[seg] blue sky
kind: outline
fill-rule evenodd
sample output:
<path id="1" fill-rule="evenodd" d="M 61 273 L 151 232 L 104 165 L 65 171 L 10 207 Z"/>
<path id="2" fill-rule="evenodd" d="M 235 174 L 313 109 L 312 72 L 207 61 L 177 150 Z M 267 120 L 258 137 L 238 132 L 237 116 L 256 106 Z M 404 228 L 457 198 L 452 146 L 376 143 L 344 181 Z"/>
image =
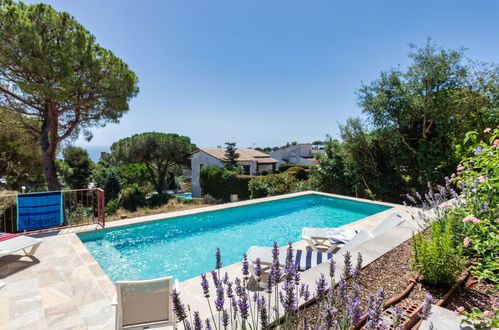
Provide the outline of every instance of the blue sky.
<path id="1" fill-rule="evenodd" d="M 349 117 L 361 115 L 361 110 L 356 104 L 355 92 L 362 84 L 378 77 L 380 71 L 399 65 L 404 68 L 408 62 L 409 42 L 424 45 L 428 36 L 445 48 L 468 47 L 466 55 L 473 59 L 488 62 L 499 62 L 499 1 L 332 1 L 267 1 L 220 0 L 198 1 L 185 0 L 171 1 L 88 0 L 82 1 L 55 0 L 45 2 L 60 10 L 70 12 L 96 37 L 98 42 L 124 60 L 139 77 L 140 93 L 131 102 L 129 112 L 124 115 L 119 124 L 109 124 L 104 128 L 94 129 L 94 139 L 88 143 L 80 140 L 75 143 L 81 146 L 107 146 L 118 139 L 146 131 L 156 131 L 188 135 L 199 147 L 215 147 L 227 141 L 235 141 L 239 147 L 284 145 L 287 141 L 309 142 L 322 139 L 328 134 L 337 137 L 339 124 Z"/>

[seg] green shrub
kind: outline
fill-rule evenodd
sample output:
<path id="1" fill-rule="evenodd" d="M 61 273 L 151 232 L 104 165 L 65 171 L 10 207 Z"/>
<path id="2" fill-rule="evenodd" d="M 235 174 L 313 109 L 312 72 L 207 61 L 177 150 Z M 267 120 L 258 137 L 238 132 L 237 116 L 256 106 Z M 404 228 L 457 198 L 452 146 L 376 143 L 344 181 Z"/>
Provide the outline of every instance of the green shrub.
<path id="1" fill-rule="evenodd" d="M 200 183 L 203 195 L 208 194 L 213 197 L 220 200 L 228 201 L 231 194 L 238 194 L 240 200 L 249 198 L 248 184 L 252 177 L 243 175 L 238 175 L 237 172 L 228 170 L 223 167 L 208 166 L 202 169 L 200 173 Z"/>
<path id="2" fill-rule="evenodd" d="M 309 169 L 309 166 L 307 165 L 301 165 L 285 164 L 281 164 L 277 170 L 278 173 L 282 173 L 286 172 L 290 169 L 295 168 L 300 168 L 305 170 Z"/>
<path id="3" fill-rule="evenodd" d="M 95 170 L 92 177 L 96 184 L 97 188 L 102 188 L 105 192 L 105 200 L 107 204 L 110 201 L 118 198 L 121 189 L 120 178 L 115 169 L 102 167 L 96 170 Z"/>
<path id="4" fill-rule="evenodd" d="M 265 176 L 255 177 L 252 178 L 249 183 L 248 186 L 251 198 L 259 198 L 263 197 L 279 195 L 293 192 L 297 191 L 297 186 L 299 181 L 292 175 L 288 173 L 283 173 L 281 174 L 273 174 Z"/>
<path id="5" fill-rule="evenodd" d="M 444 221 L 440 222 L 435 222 L 430 225 L 427 233 L 423 232 L 418 233 L 413 236 L 413 268 L 419 272 L 423 277 L 425 281 L 433 285 L 448 285 L 454 283 L 460 275 L 465 267 L 464 260 L 461 254 L 462 252 L 460 247 L 455 247 L 453 240 L 454 233 L 451 221 Z"/>
<path id="6" fill-rule="evenodd" d="M 132 212 L 136 211 L 138 207 L 142 207 L 146 205 L 145 191 L 141 187 L 136 184 L 132 184 L 126 188 L 121 191 L 120 196 L 120 204 L 127 210 Z"/>
<path id="7" fill-rule="evenodd" d="M 119 201 L 116 199 L 112 199 L 107 202 L 105 206 L 105 214 L 107 215 L 111 215 L 116 213 L 119 207 Z"/>
<path id="8" fill-rule="evenodd" d="M 292 175 L 297 179 L 300 180 L 304 180 L 308 179 L 309 170 L 299 166 L 294 166 L 286 170 L 286 173 L 288 173 Z"/>
<path id="9" fill-rule="evenodd" d="M 148 207 L 151 208 L 156 208 L 168 203 L 169 199 L 173 198 L 172 197 L 171 195 L 167 194 L 153 194 L 151 197 L 147 198 L 146 202 Z"/>

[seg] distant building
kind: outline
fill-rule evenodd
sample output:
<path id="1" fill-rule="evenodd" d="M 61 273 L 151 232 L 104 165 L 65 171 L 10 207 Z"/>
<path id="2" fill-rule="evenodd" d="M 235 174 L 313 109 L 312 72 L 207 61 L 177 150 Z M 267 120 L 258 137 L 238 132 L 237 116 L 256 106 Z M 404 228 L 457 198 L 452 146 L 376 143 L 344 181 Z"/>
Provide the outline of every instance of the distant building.
<path id="1" fill-rule="evenodd" d="M 292 145 L 280 148 L 270 153 L 270 156 L 278 161 L 280 166 L 282 164 L 289 165 L 310 165 L 315 163 L 315 154 L 323 150 L 314 149 L 312 143 L 306 143 L 304 144 L 300 144 Z"/>
<path id="2" fill-rule="evenodd" d="M 202 195 L 199 178 L 201 168 L 209 166 L 215 166 L 219 167 L 224 166 L 225 154 L 226 149 L 221 148 L 216 149 L 200 149 L 194 153 L 191 157 L 192 183 L 192 193 L 193 197 L 201 197 Z M 272 171 L 276 169 L 277 160 L 262 152 L 252 149 L 237 149 L 237 153 L 239 154 L 237 161 L 243 168 L 244 174 L 249 175 L 256 175 L 265 171 Z"/>

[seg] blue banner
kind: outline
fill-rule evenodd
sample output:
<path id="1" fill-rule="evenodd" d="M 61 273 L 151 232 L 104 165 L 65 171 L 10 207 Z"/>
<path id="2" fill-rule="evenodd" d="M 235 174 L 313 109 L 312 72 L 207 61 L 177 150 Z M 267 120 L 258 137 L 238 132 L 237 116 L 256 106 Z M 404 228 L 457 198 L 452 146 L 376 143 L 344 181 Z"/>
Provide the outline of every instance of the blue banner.
<path id="1" fill-rule="evenodd" d="M 26 194 L 17 194 L 17 231 L 23 231 L 36 230 L 54 227 L 62 225 L 63 219 L 62 191 L 55 191 L 53 192 L 32 193 Z"/>

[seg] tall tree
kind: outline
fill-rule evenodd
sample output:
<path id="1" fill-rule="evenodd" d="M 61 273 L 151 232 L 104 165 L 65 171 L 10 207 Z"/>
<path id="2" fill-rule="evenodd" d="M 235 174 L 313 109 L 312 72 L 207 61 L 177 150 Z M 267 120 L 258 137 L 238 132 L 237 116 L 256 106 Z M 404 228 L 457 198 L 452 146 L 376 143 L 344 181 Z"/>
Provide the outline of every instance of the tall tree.
<path id="1" fill-rule="evenodd" d="M 234 170 L 237 166 L 237 159 L 239 156 L 238 152 L 237 154 L 236 143 L 234 142 L 226 142 L 225 145 L 226 145 L 224 158 L 224 165 L 226 168 L 230 170 Z"/>
<path id="2" fill-rule="evenodd" d="M 175 173 L 181 165 L 186 165 L 191 154 L 195 149 L 195 145 L 191 143 L 188 137 L 175 134 L 169 134 L 163 133 L 152 132 L 134 135 L 116 142 L 111 146 L 112 155 L 114 159 L 123 165 L 132 164 L 145 164 L 149 173 L 149 177 L 157 192 L 160 193 L 164 191 L 167 186 L 167 180 L 171 182 L 174 178 Z"/>
<path id="3" fill-rule="evenodd" d="M 37 124 L 22 120 L 23 125 L 37 140 L 41 148 L 47 185 L 50 190 L 60 189 L 56 171 L 55 158 L 59 143 L 65 139 L 75 138 L 82 132 L 86 138 L 91 139 L 90 127 L 103 126 L 108 122 L 118 122 L 119 118 L 129 109 L 128 102 L 138 91 L 137 78 L 124 62 L 99 45 L 93 36 L 68 13 L 57 11 L 45 4 L 27 5 L 6 0 L 0 2 L 0 105 L 9 111 L 36 119 Z"/>
<path id="4" fill-rule="evenodd" d="M 382 73 L 378 79 L 363 86 L 358 92 L 359 105 L 363 108 L 363 112 L 368 115 L 369 122 L 374 130 L 381 130 L 388 133 L 384 136 L 398 145 L 394 156 L 399 170 L 403 170 L 412 187 L 417 187 L 448 175 L 457 161 L 453 146 L 461 141 L 466 131 L 497 124 L 499 117 L 499 67 L 495 65 L 476 65 L 465 60 L 462 50 L 445 50 L 428 41 L 426 47 L 418 48 L 414 46 L 409 56 L 412 62 L 406 71 L 394 69 Z"/>
<path id="5" fill-rule="evenodd" d="M 29 190 L 38 189 L 43 189 L 45 180 L 42 168 L 42 162 L 41 153 L 34 138 L 27 133 L 21 122 L 19 115 L 8 112 L 0 108 L 0 178 L 7 179 L 4 185 L 7 189 L 16 190 L 20 190 L 21 186 L 26 186 Z M 22 120 L 31 122 L 32 124 L 36 124 L 36 122 L 27 118 L 22 118 Z"/>
<path id="6" fill-rule="evenodd" d="M 75 189 L 80 189 L 87 188 L 89 183 L 92 172 L 93 167 L 93 163 L 89 156 L 88 152 L 84 149 L 78 147 L 68 146 L 62 152 L 64 160 L 64 170 L 62 170 L 62 174 L 65 182 L 70 188 Z"/>

